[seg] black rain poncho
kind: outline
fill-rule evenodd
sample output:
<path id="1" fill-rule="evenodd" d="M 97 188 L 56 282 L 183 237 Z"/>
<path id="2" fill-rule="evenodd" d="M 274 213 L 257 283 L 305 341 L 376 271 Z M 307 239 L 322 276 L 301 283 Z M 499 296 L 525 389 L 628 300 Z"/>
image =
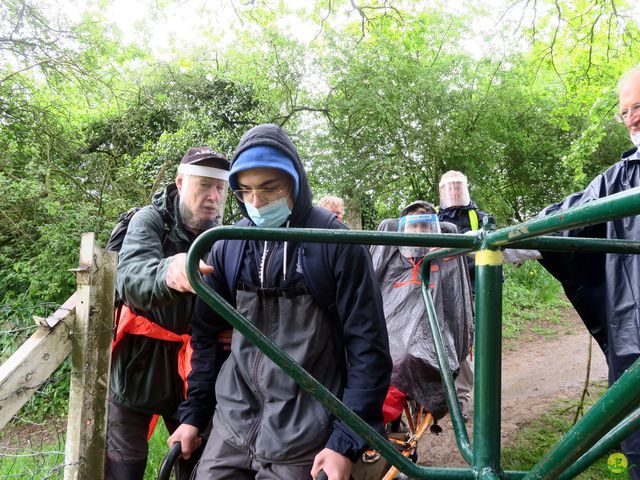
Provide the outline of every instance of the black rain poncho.
<path id="1" fill-rule="evenodd" d="M 402 256 L 397 246 L 373 246 L 371 250 L 374 269 L 381 288 L 393 367 L 391 384 L 428 408 L 437 419 L 443 417 L 448 411 L 434 344 L 421 291 L 420 276 L 421 260 L 413 261 Z M 468 354 L 473 341 L 474 325 L 470 285 L 465 259 L 459 256 L 437 260 L 431 266 L 431 292 L 451 370 L 457 376 L 460 363 Z M 377 228 L 383 231 L 397 231 L 398 219 L 386 219 Z M 457 228 L 453 224 L 441 223 L 441 230 L 446 233 L 457 233 Z"/>
<path id="2" fill-rule="evenodd" d="M 604 352 L 609 368 L 609 380 L 612 384 L 640 355 L 640 256 L 635 254 L 541 252 L 543 257 L 540 263 L 562 283 L 566 294 L 585 324 Z M 621 160 L 592 180 L 585 190 L 572 194 L 560 202 L 546 208 L 540 213 L 540 217 L 552 214 L 636 187 L 640 186 L 640 156 L 634 148 L 623 155 Z M 563 232 L 562 236 L 634 240 L 640 239 L 640 216 L 634 216 Z M 625 454 L 640 457 L 640 433 L 636 433 L 625 442 Z"/>

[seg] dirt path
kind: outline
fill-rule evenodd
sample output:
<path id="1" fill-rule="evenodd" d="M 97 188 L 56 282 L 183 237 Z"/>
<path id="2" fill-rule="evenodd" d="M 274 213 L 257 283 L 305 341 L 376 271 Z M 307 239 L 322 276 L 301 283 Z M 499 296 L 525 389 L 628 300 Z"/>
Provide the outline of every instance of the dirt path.
<path id="1" fill-rule="evenodd" d="M 588 356 L 589 334 L 572 309 L 566 309 L 564 323 L 553 327 L 557 334 L 551 338 L 534 336 L 530 333 L 519 341 L 508 343 L 503 354 L 502 383 L 502 445 L 509 441 L 517 430 L 530 419 L 541 415 L 553 400 L 563 398 L 578 399 L 584 383 Z M 438 421 L 443 430 L 442 436 L 435 436 L 428 433 L 419 443 L 419 464 L 431 466 L 467 466 L 458 451 L 449 417 Z M 592 350 L 592 356 L 590 378 L 592 382 L 607 380 L 607 369 L 604 357 L 598 346 L 594 343 Z M 471 435 L 471 420 L 467 426 Z"/>

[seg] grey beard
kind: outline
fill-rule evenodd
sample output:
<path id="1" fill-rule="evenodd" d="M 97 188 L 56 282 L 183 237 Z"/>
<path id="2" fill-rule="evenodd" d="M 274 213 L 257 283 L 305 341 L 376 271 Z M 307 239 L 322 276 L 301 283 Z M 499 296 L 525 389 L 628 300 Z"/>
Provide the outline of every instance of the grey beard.
<path id="1" fill-rule="evenodd" d="M 189 228 L 193 230 L 199 231 L 203 231 L 217 226 L 220 224 L 221 217 L 219 215 L 209 220 L 198 220 L 192 212 L 185 208 L 181 201 L 179 207 L 182 223 Z"/>

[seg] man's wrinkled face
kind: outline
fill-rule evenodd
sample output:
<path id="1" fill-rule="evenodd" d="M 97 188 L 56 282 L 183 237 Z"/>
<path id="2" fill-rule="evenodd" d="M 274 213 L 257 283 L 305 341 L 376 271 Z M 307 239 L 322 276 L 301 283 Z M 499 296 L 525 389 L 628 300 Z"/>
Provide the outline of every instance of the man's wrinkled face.
<path id="1" fill-rule="evenodd" d="M 179 174 L 176 180 L 176 184 L 180 194 L 180 201 L 179 208 L 183 223 L 192 230 L 201 231 L 219 225 L 222 219 L 222 214 L 227 188 L 227 182 L 223 180 L 207 177 L 192 175 Z"/>
<path id="2" fill-rule="evenodd" d="M 627 80 L 620 91 L 619 104 L 619 114 L 625 124 L 631 135 L 639 134 L 640 130 L 640 74 L 636 74 Z"/>

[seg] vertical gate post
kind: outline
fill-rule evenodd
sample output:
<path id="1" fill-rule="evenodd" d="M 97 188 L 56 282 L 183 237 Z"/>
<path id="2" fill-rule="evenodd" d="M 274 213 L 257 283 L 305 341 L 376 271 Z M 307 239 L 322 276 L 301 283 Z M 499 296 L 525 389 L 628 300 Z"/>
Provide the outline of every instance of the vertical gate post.
<path id="1" fill-rule="evenodd" d="M 79 266 L 76 270 L 78 288 L 77 293 L 76 320 L 73 337 L 71 386 L 65 452 L 64 480 L 102 480 L 104 476 L 104 462 L 106 427 L 107 400 L 112 332 L 116 263 L 116 252 L 105 252 L 96 245 L 94 233 L 86 233 L 82 235 Z"/>
<path id="2" fill-rule="evenodd" d="M 479 471 L 485 471 L 481 478 L 498 478 L 497 473 L 500 469 L 501 388 L 502 338 L 502 269 L 503 257 L 502 252 L 486 249 L 483 244 L 483 249 L 476 252 L 476 312 L 474 398 L 474 438 L 473 447 L 474 467 Z M 488 216 L 482 229 L 490 231 L 495 229 L 495 221 Z"/>

